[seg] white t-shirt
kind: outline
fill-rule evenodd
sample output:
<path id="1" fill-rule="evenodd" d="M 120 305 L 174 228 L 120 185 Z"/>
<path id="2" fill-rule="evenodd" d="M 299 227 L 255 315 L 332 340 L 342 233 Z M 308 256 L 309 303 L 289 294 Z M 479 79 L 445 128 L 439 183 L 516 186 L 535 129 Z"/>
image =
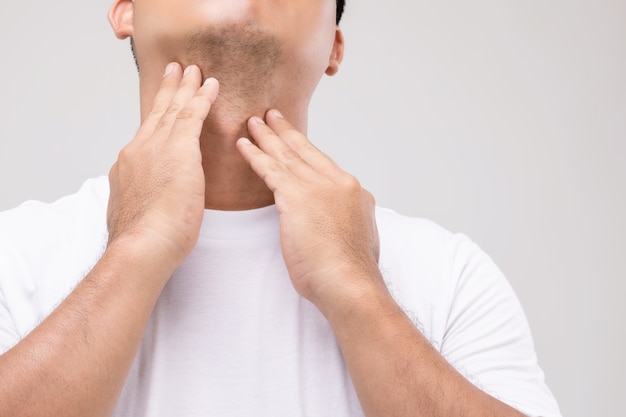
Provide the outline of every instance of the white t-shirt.
<path id="1" fill-rule="evenodd" d="M 151 317 L 139 351 L 115 411 L 114 417 L 299 416 L 364 416 L 330 325 L 313 305 L 298 295 L 291 285 L 281 254 L 277 213 L 274 206 L 236 213 L 206 210 L 197 247 L 175 273 L 164 290 Z M 557 417 L 561 414 L 538 365 L 529 328 L 520 305 L 509 284 L 490 258 L 465 236 L 453 234 L 429 221 L 402 216 L 385 209 L 376 209 L 381 244 L 380 267 L 390 291 L 415 324 L 450 363 L 478 387 L 530 416 Z M 106 176 L 86 182 L 79 192 L 51 204 L 30 202 L 0 215 L 0 353 L 10 349 L 52 311 L 91 269 L 105 249 L 108 184 Z"/>

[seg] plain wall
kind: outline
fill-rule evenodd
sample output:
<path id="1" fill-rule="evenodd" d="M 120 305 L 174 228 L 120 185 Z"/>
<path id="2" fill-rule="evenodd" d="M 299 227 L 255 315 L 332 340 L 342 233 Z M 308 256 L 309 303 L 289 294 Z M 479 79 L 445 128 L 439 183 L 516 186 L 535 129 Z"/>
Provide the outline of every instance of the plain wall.
<path id="1" fill-rule="evenodd" d="M 311 108 L 310 137 L 343 167 L 357 176 L 376 196 L 379 204 L 406 214 L 430 218 L 448 229 L 467 233 L 493 257 L 515 287 L 531 323 L 539 358 L 565 417 L 622 416 L 621 396 L 626 392 L 625 292 L 626 170 L 626 1 L 594 0 L 436 2 L 349 0 L 343 27 L 346 38 L 346 56 L 340 75 L 323 80 Z M 119 150 L 132 137 L 138 125 L 137 77 L 127 42 L 116 41 L 105 19 L 110 1 L 0 2 L 0 209 L 8 209 L 29 198 L 50 201 L 76 190 L 86 178 L 107 173 Z"/>

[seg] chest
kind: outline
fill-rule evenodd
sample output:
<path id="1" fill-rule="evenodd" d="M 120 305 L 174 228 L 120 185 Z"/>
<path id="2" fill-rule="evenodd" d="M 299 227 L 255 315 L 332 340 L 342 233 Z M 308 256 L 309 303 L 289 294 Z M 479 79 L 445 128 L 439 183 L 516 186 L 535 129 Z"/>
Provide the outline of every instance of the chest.
<path id="1" fill-rule="evenodd" d="M 331 329 L 324 318 L 315 307 L 296 293 L 289 280 L 278 245 L 257 245 L 253 248 L 239 242 L 230 247 L 222 242 L 218 248 L 202 243 L 170 280 L 154 310 L 137 358 L 128 379 L 116 416 L 160 416 L 183 415 L 190 416 L 223 415 L 227 416 L 276 415 L 304 416 L 313 415 L 358 416 L 362 414 L 340 351 Z"/>

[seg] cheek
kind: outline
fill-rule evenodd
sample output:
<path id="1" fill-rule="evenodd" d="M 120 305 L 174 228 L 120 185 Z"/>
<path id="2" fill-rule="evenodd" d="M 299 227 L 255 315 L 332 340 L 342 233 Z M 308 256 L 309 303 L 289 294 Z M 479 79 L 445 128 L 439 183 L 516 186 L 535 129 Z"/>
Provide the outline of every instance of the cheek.
<path id="1" fill-rule="evenodd" d="M 290 56 L 286 56 L 286 66 L 283 73 L 284 81 L 283 85 L 289 86 L 295 96 L 308 97 L 312 96 L 318 83 L 323 76 L 328 66 L 334 39 L 334 32 L 332 32 L 332 36 L 326 33 L 318 33 L 317 36 L 310 37 L 296 45 L 290 50 Z"/>
<path id="2" fill-rule="evenodd" d="M 159 57 L 164 60 L 180 60 L 184 54 L 181 45 L 185 45 L 191 33 L 200 28 L 226 22 L 230 23 L 252 21 L 258 21 L 273 35 L 277 37 L 284 47 L 286 65 L 289 71 L 301 77 L 310 76 L 321 77 L 328 65 L 328 60 L 332 51 L 336 27 L 335 22 L 336 5 L 335 0 L 269 0 L 262 2 L 247 0 L 135 0 L 135 30 L 134 39 L 138 59 L 140 63 Z"/>
<path id="3" fill-rule="evenodd" d="M 334 28 L 331 30 L 317 33 L 316 36 L 311 37 L 301 44 L 295 51 L 295 59 L 303 65 L 305 71 L 318 78 L 322 76 L 328 67 L 334 44 L 335 33 Z"/>
<path id="4" fill-rule="evenodd" d="M 211 16 L 214 6 L 214 2 L 205 2 L 198 0 L 136 0 L 134 16 L 134 39 L 139 59 L 157 54 L 172 59 L 176 58 L 180 53 L 181 45 L 184 45 L 192 31 L 212 23 L 215 18 Z"/>
<path id="5" fill-rule="evenodd" d="M 334 22 L 334 9 L 332 9 L 332 16 L 329 11 L 325 11 L 314 19 L 303 16 L 303 19 L 295 19 L 286 32 L 283 41 L 284 44 L 288 45 L 287 50 L 291 51 L 293 61 L 304 67 L 303 69 L 321 76 L 327 68 L 334 44 L 336 29 Z"/>

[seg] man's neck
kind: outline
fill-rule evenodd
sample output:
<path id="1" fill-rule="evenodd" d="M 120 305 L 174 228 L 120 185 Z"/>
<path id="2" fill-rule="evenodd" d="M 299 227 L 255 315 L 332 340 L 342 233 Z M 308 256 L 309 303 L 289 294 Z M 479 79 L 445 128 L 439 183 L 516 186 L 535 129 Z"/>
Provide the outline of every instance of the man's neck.
<path id="1" fill-rule="evenodd" d="M 253 116 L 264 117 L 266 112 L 272 108 L 279 109 L 292 124 L 302 132 L 306 132 L 307 125 L 308 97 L 305 101 L 289 99 L 286 95 L 276 96 L 268 95 L 256 97 L 244 103 L 236 97 L 229 96 L 228 91 L 222 91 L 205 122 L 200 139 L 203 166 L 205 174 L 205 208 L 230 211 L 254 209 L 274 204 L 274 196 L 264 183 L 252 170 L 239 153 L 234 143 L 241 137 L 250 137 L 246 126 L 249 118 Z M 150 87 L 158 85 L 159 77 L 152 80 L 142 75 L 141 96 L 142 120 L 147 116 L 156 90 Z"/>
<path id="2" fill-rule="evenodd" d="M 214 108 L 215 112 L 210 114 L 204 126 L 200 141 L 202 156 L 202 161 L 205 174 L 205 208 L 221 210 L 243 210 L 263 207 L 274 203 L 274 198 L 272 193 L 265 184 L 251 169 L 241 156 L 236 148 L 235 143 L 240 137 L 249 137 L 246 125 L 247 119 L 253 115 L 263 116 L 266 109 L 260 110 L 255 113 L 236 116 L 229 114 L 227 120 L 225 115 L 219 114 L 219 108 Z"/>

